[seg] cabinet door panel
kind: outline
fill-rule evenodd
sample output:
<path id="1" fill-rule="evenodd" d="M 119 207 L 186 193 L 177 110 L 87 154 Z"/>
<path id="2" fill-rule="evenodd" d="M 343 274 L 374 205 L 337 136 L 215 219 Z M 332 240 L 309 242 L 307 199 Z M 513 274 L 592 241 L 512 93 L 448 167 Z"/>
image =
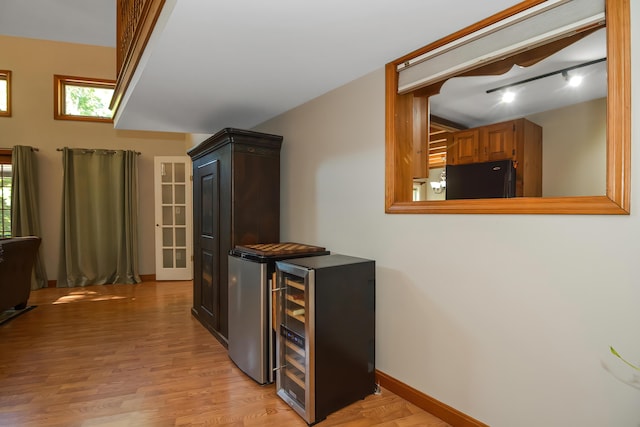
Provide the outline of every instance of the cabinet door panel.
<path id="1" fill-rule="evenodd" d="M 515 159 L 515 125 L 511 122 L 510 122 L 487 126 L 483 130 L 483 161 L 495 161 L 500 160 Z"/>
<path id="2" fill-rule="evenodd" d="M 211 251 L 203 250 L 201 253 L 202 271 L 201 278 L 202 276 L 202 281 L 200 289 L 200 295 L 201 301 L 200 308 L 206 310 L 206 314 L 215 319 L 216 308 L 214 303 L 217 299 L 216 297 L 218 293 L 214 286 L 214 280 L 213 280 L 216 261 L 216 257 Z"/>
<path id="3" fill-rule="evenodd" d="M 216 160 L 197 168 L 194 173 L 194 189 L 197 195 L 194 207 L 196 214 L 195 228 L 196 234 L 196 256 L 194 261 L 198 263 L 194 268 L 202 273 L 194 275 L 194 305 L 198 311 L 201 318 L 212 327 L 217 329 L 219 325 L 220 284 L 219 271 L 219 232 L 218 228 L 219 204 L 219 162 Z"/>
<path id="4" fill-rule="evenodd" d="M 453 142 L 451 146 L 451 156 L 447 155 L 447 163 L 452 165 L 473 163 L 477 161 L 478 155 L 478 150 L 479 132 L 476 128 L 471 130 L 460 131 L 453 134 Z"/>

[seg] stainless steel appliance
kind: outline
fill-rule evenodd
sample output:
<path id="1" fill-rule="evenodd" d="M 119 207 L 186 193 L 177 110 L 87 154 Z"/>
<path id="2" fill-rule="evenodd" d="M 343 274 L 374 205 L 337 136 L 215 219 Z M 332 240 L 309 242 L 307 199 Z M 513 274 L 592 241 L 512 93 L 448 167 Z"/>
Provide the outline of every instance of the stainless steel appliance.
<path id="1" fill-rule="evenodd" d="M 326 248 L 291 242 L 235 246 L 228 256 L 229 305 L 228 355 L 240 369 L 260 384 L 273 383 L 274 353 L 274 342 L 275 330 L 272 319 L 271 289 L 275 283 L 275 261 L 284 259 L 327 254 Z"/>
<path id="2" fill-rule="evenodd" d="M 335 254 L 308 258 L 276 261 L 278 290 L 277 297 L 277 321 L 279 332 L 277 336 L 277 353 L 276 386 L 277 394 L 286 402 L 309 424 L 317 423 L 331 413 L 340 409 L 375 392 L 375 261 L 343 255 Z"/>

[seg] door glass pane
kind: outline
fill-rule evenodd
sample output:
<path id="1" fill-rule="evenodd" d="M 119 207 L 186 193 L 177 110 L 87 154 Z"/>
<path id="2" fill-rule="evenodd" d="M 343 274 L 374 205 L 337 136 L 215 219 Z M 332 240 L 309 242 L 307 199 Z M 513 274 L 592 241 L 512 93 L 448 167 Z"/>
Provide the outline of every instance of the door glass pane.
<path id="1" fill-rule="evenodd" d="M 176 268 L 186 268 L 186 249 L 176 249 Z"/>
<path id="2" fill-rule="evenodd" d="M 186 186 L 181 184 L 177 184 L 176 186 L 175 184 L 175 203 L 178 204 L 185 204 L 185 200 L 186 190 L 185 191 Z"/>
<path id="3" fill-rule="evenodd" d="M 165 162 L 161 163 L 161 168 L 162 182 L 173 182 L 173 164 L 171 163 L 163 163 Z"/>
<path id="4" fill-rule="evenodd" d="M 305 296 L 306 286 L 303 278 L 283 272 L 284 285 L 281 308 L 282 320 L 280 327 L 280 332 L 282 340 L 281 355 L 281 388 L 303 408 L 305 408 L 306 390 L 306 363 L 305 326 L 307 317 Z"/>
<path id="5" fill-rule="evenodd" d="M 173 246 L 173 235 L 172 230 L 171 228 L 163 227 L 162 231 L 163 237 L 163 245 L 164 247 L 168 247 Z"/>
<path id="6" fill-rule="evenodd" d="M 173 268 L 173 250 L 171 249 L 163 249 L 163 268 Z"/>
<path id="7" fill-rule="evenodd" d="M 185 247 L 186 245 L 186 228 L 176 228 L 175 231 L 175 239 L 176 241 L 175 246 L 180 247 Z"/>
<path id="8" fill-rule="evenodd" d="M 175 224 L 178 225 L 186 225 L 185 207 L 177 207 L 176 205 L 175 210 Z"/>
<path id="9" fill-rule="evenodd" d="M 170 206 L 165 206 L 167 207 L 162 207 L 162 224 L 165 225 L 172 225 L 173 223 L 173 208 Z"/>
<path id="10" fill-rule="evenodd" d="M 185 164 L 183 163 L 176 163 L 175 165 L 174 163 L 175 171 L 175 182 L 185 182 L 185 176 L 186 178 L 185 169 Z"/>
<path id="11" fill-rule="evenodd" d="M 172 204 L 173 202 L 172 185 L 168 184 L 170 185 L 162 185 L 162 204 Z"/>

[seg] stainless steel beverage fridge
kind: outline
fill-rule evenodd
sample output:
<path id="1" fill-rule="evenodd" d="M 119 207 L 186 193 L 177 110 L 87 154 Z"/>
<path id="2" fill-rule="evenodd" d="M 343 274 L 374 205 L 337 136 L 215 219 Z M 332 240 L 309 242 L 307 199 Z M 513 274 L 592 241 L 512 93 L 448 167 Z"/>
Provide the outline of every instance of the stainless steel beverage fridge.
<path id="1" fill-rule="evenodd" d="M 278 361 L 276 383 L 277 394 L 295 410 L 309 425 L 317 423 L 331 413 L 375 392 L 375 261 L 337 254 L 303 258 L 276 262 L 278 291 L 276 316 L 278 325 L 277 348 Z"/>
<path id="2" fill-rule="evenodd" d="M 283 243 L 274 243 L 238 245 L 228 255 L 229 271 L 229 316 L 228 355 L 240 369 L 259 383 L 264 384 L 273 382 L 274 352 L 276 330 L 272 314 L 272 290 L 276 281 L 271 279 L 275 274 L 275 262 L 279 260 L 329 254 L 325 248 L 298 243 L 287 242 Z"/>

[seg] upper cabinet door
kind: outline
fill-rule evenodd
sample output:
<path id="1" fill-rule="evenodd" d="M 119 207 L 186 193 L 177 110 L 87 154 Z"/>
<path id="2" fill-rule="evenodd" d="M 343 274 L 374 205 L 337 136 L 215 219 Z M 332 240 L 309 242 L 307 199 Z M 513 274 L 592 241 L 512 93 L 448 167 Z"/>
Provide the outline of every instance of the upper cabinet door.
<path id="1" fill-rule="evenodd" d="M 515 160 L 515 139 L 516 127 L 514 122 L 510 121 L 509 122 L 499 123 L 487 126 L 482 128 L 482 151 L 481 155 L 482 161 L 494 161 L 511 159 Z"/>
<path id="2" fill-rule="evenodd" d="M 480 133 L 478 129 L 471 129 L 454 133 L 451 147 L 447 154 L 447 164 L 455 165 L 464 164 L 479 162 L 479 143 Z"/>

